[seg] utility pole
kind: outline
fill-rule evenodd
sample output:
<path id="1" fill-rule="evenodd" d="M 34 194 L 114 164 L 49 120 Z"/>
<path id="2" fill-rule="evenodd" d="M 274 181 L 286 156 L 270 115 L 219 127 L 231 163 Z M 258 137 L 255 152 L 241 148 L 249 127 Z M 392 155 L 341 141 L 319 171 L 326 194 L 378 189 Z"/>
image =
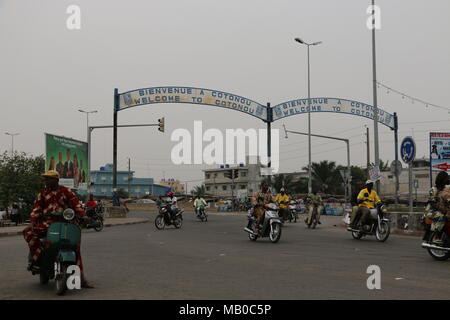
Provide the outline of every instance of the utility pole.
<path id="1" fill-rule="evenodd" d="M 367 148 L 367 174 L 369 178 L 370 162 L 370 143 L 369 138 L 370 140 L 369 132 L 369 128 L 367 125 L 366 130 L 366 134 L 367 142 L 366 140 Z"/>
<path id="2" fill-rule="evenodd" d="M 379 149 L 378 128 L 378 117 L 377 94 L 377 84 L 376 61 L 376 48 L 375 31 L 376 27 L 375 22 L 376 24 L 375 17 L 375 0 L 372 0 L 372 60 L 373 66 L 372 64 L 373 70 L 373 110 L 374 132 L 374 136 L 375 166 L 378 167 L 380 163 L 379 158 Z M 380 182 L 378 179 L 376 182 L 376 192 L 380 195 Z"/>
<path id="3" fill-rule="evenodd" d="M 130 158 L 128 158 L 128 192 L 130 198 L 131 196 L 131 178 L 130 163 Z"/>

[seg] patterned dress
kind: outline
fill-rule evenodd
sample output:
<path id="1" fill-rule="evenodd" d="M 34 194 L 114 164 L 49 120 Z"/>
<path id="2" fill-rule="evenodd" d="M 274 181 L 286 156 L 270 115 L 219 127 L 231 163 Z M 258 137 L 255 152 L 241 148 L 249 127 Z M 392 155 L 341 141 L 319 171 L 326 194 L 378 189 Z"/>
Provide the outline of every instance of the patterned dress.
<path id="1" fill-rule="evenodd" d="M 63 186 L 58 186 L 56 190 L 41 189 L 34 203 L 30 217 L 31 225 L 23 230 L 24 237 L 29 246 L 31 255 L 33 260 L 38 260 L 43 251 L 42 245 L 39 239 L 45 237 L 49 225 L 57 220 L 56 219 L 46 215 L 55 212 L 61 212 L 68 208 L 72 208 L 77 216 L 84 216 L 85 212 L 82 208 L 78 199 L 74 193 L 69 189 Z M 81 254 L 78 247 L 77 257 L 78 255 L 78 264 L 82 270 Z"/>

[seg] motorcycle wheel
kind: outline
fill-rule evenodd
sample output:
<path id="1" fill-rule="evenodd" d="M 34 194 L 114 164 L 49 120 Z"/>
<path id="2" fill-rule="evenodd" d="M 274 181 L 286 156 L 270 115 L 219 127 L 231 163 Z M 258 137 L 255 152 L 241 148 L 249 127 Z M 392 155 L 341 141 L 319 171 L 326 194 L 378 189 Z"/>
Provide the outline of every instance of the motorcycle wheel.
<path id="1" fill-rule="evenodd" d="M 99 219 L 98 221 L 99 225 L 98 226 L 93 229 L 98 232 L 103 230 L 104 225 L 102 220 Z"/>
<path id="2" fill-rule="evenodd" d="M 181 228 L 182 224 L 182 219 L 180 218 L 176 218 L 174 222 L 175 229 L 176 228 L 178 229 Z"/>
<path id="3" fill-rule="evenodd" d="M 442 250 L 431 249 L 427 249 L 428 253 L 436 260 L 441 261 L 445 261 L 449 259 L 450 257 L 450 252 L 449 252 Z M 429 238 L 429 242 L 432 243 L 433 243 L 435 239 L 437 239 L 439 235 L 438 232 L 434 231 Z"/>
<path id="4" fill-rule="evenodd" d="M 49 277 L 50 278 L 48 273 L 42 270 L 40 274 L 39 275 L 40 280 L 40 284 L 44 285 L 48 284 L 49 281 Z"/>
<path id="5" fill-rule="evenodd" d="M 351 233 L 353 238 L 358 240 L 362 238 L 363 235 L 364 234 L 358 231 L 352 231 Z M 360 224 L 359 220 L 355 228 L 355 229 L 359 229 Z"/>
<path id="6" fill-rule="evenodd" d="M 390 234 L 390 226 L 388 222 L 384 221 L 382 221 L 381 224 L 382 230 L 380 231 L 377 225 L 375 233 L 376 239 L 380 242 L 385 242 L 388 238 Z M 384 232 L 381 232 L 382 231 Z"/>
<path id="7" fill-rule="evenodd" d="M 63 263 L 62 265 L 61 263 L 60 270 L 62 272 L 55 277 L 56 289 L 56 294 L 59 295 L 63 295 L 65 292 L 67 288 L 67 278 L 66 267 Z"/>
<path id="8" fill-rule="evenodd" d="M 164 217 L 162 216 L 157 216 L 155 220 L 155 224 L 156 228 L 160 230 L 163 229 L 164 229 L 165 225 Z"/>
<path id="9" fill-rule="evenodd" d="M 282 229 L 280 224 L 278 223 L 274 223 L 271 229 L 269 236 L 271 242 L 274 243 L 278 242 L 280 240 L 281 236 L 281 231 Z"/>

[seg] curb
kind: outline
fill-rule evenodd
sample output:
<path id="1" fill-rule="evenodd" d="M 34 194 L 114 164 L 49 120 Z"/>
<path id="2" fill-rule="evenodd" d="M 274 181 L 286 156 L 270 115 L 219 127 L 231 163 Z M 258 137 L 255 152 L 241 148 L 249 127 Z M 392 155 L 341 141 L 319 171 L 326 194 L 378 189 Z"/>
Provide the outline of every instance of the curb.
<path id="1" fill-rule="evenodd" d="M 151 220 L 146 219 L 146 220 L 130 222 L 125 223 L 113 224 L 112 223 L 104 224 L 104 227 L 110 227 L 128 225 L 139 224 L 143 223 L 147 223 Z M 0 238 L 5 237 L 11 236 L 22 235 L 22 231 L 16 231 L 18 232 L 14 232 L 0 233 Z"/>

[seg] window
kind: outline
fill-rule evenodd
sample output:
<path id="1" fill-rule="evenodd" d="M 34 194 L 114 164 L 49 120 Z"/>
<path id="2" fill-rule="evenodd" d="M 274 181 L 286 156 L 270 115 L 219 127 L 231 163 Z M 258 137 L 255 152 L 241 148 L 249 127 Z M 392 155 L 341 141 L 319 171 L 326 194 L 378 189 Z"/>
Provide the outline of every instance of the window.
<path id="1" fill-rule="evenodd" d="M 206 188 L 207 191 L 210 191 L 210 187 L 208 185 Z"/>
<path id="2" fill-rule="evenodd" d="M 139 188 L 135 188 L 135 192 L 138 193 L 142 192 L 141 191 L 141 189 Z"/>
<path id="3" fill-rule="evenodd" d="M 214 173 L 214 178 L 217 178 L 218 174 L 216 173 Z"/>
<path id="4" fill-rule="evenodd" d="M 210 175 L 208 172 L 206 175 L 205 173 L 205 178 L 208 179 L 210 179 Z"/>
<path id="5" fill-rule="evenodd" d="M 235 190 L 235 185 L 232 185 L 231 188 L 233 190 Z"/>
<path id="6" fill-rule="evenodd" d="M 223 185 L 222 188 L 225 192 L 227 190 L 227 186 L 225 185 Z"/>
<path id="7" fill-rule="evenodd" d="M 247 172 L 246 171 L 242 171 L 241 174 L 242 177 L 246 177 L 247 176 Z"/>
<path id="8" fill-rule="evenodd" d="M 246 189 L 246 185 L 240 185 L 240 188 L 241 190 Z"/>
<path id="9" fill-rule="evenodd" d="M 106 188 L 102 188 L 101 191 L 102 193 L 106 193 L 107 191 L 107 189 Z"/>
<path id="10" fill-rule="evenodd" d="M 123 179 L 124 181 L 128 181 L 128 177 L 126 176 L 124 176 Z"/>
<path id="11" fill-rule="evenodd" d="M 218 188 L 218 186 L 215 186 L 216 191 Z"/>
<path id="12" fill-rule="evenodd" d="M 106 181 L 106 176 L 102 176 L 101 179 L 102 181 Z"/>

